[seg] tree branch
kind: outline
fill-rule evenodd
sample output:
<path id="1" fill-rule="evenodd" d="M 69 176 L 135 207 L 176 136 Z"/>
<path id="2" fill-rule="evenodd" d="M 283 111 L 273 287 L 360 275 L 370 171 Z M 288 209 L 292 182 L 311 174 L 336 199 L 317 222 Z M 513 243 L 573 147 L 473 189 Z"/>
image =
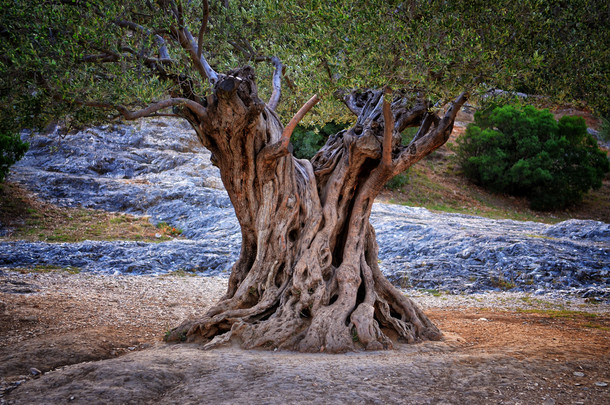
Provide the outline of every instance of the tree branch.
<path id="1" fill-rule="evenodd" d="M 209 15 L 209 5 L 208 0 L 203 0 L 203 10 L 202 23 L 199 31 L 198 40 L 198 50 L 197 55 L 199 59 L 201 58 L 202 54 L 202 50 L 203 38 L 205 30 L 207 26 Z"/>
<path id="2" fill-rule="evenodd" d="M 384 124 L 384 135 L 382 147 L 382 154 L 381 165 L 389 170 L 392 166 L 392 138 L 394 127 L 394 117 L 391 110 L 391 106 L 386 97 L 391 95 L 392 93 L 391 89 L 387 86 L 384 90 L 383 108 Z"/>
<path id="3" fill-rule="evenodd" d="M 360 94 L 355 91 L 346 92 L 343 88 L 335 92 L 335 97 L 339 98 L 354 115 L 359 116 L 362 110 L 363 105 L 362 104 Z"/>
<path id="4" fill-rule="evenodd" d="M 157 45 L 159 53 L 159 60 L 165 62 L 171 62 L 171 58 L 167 49 L 165 41 L 160 35 L 156 34 L 150 29 L 138 24 L 125 20 L 116 18 L 114 21 L 115 24 L 121 27 L 130 29 L 137 32 L 140 32 L 149 36 L 153 36 L 156 45 Z"/>
<path id="5" fill-rule="evenodd" d="M 281 95 L 281 78 L 283 66 L 281 62 L 278 57 L 271 57 L 271 61 L 275 66 L 275 70 L 273 75 L 272 82 L 273 91 L 268 103 L 267 103 L 270 109 L 275 111 L 279 103 Z"/>
<path id="6" fill-rule="evenodd" d="M 119 55 L 113 52 L 114 53 L 106 53 L 98 54 L 84 55 L 81 60 L 84 62 L 102 63 L 117 62 L 119 59 Z"/>
<path id="7" fill-rule="evenodd" d="M 397 159 L 397 163 L 395 167 L 394 174 L 399 174 L 424 157 L 444 144 L 448 139 L 458 112 L 466 101 L 469 95 L 464 91 L 453 102 L 441 120 L 431 117 L 425 117 L 422 127 L 428 127 L 435 121 L 435 125 L 432 130 L 422 134 L 420 130 L 411 142 L 400 154 Z"/>
<path id="8" fill-rule="evenodd" d="M 131 111 L 122 105 L 115 105 L 109 103 L 79 100 L 80 99 L 67 100 L 63 99 L 62 101 L 67 101 L 71 103 L 97 108 L 110 109 L 116 109 L 126 120 L 134 120 L 140 118 L 152 116 L 176 116 L 176 114 L 156 114 L 158 111 L 168 107 L 177 106 L 185 106 L 194 113 L 200 116 L 200 117 L 206 114 L 206 109 L 195 101 L 183 98 L 171 98 L 152 104 L 147 107 L 137 111 Z"/>
<path id="9" fill-rule="evenodd" d="M 177 31 L 181 46 L 188 52 L 194 65 L 200 73 L 203 79 L 207 79 L 211 84 L 215 84 L 218 80 L 218 75 L 211 67 L 203 55 L 198 56 L 200 53 L 196 41 L 186 26 L 182 29 Z"/>
<path id="10" fill-rule="evenodd" d="M 175 11 L 175 14 L 177 18 L 179 26 L 179 28 L 181 28 L 185 27 L 183 10 L 182 3 L 180 0 L 178 0 L 176 5 L 176 2 L 173 2 Z"/>
<path id="11" fill-rule="evenodd" d="M 262 167 L 265 165 L 267 170 L 272 170 L 278 159 L 289 154 L 290 153 L 289 146 L 291 136 L 296 126 L 311 108 L 320 101 L 317 95 L 313 95 L 305 105 L 303 105 L 290 121 L 283 131 L 279 141 L 265 146 L 259 153 L 257 157 L 257 166 Z M 274 111 L 270 111 L 270 113 L 275 115 Z"/>
<path id="12" fill-rule="evenodd" d="M 281 137 L 280 141 L 283 147 L 287 148 L 290 142 L 291 136 L 295 128 L 302 119 L 312 107 L 320 101 L 319 97 L 317 95 L 313 95 L 308 101 L 305 105 L 303 105 L 290 121 L 283 131 Z"/>
<path id="13" fill-rule="evenodd" d="M 200 117 L 206 115 L 206 109 L 201 105 L 195 101 L 184 98 L 172 98 L 157 102 L 143 109 L 133 112 L 130 111 L 122 105 L 113 107 L 122 114 L 125 119 L 132 120 L 148 116 L 164 108 L 175 106 L 184 106 Z"/>

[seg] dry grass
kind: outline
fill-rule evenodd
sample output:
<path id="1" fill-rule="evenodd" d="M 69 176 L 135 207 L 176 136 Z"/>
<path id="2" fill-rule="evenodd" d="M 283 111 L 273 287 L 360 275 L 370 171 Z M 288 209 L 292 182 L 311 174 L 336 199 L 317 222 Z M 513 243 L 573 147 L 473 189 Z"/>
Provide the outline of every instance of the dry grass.
<path id="1" fill-rule="evenodd" d="M 156 227 L 150 223 L 147 217 L 138 217 L 124 214 L 80 208 L 63 208 L 40 201 L 20 186 L 12 183 L 5 183 L 0 185 L 0 221 L 3 229 L 8 231 L 0 240 L 18 240 L 60 242 L 76 242 L 86 240 L 118 240 L 159 241 L 168 240 L 178 235 L 180 230 L 166 226 Z"/>

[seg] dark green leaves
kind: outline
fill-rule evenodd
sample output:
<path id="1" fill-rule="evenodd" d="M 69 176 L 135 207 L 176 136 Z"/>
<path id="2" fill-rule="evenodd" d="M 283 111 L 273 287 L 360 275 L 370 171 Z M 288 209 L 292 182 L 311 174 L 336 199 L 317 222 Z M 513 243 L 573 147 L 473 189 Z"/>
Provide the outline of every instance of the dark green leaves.
<path id="1" fill-rule="evenodd" d="M 610 170 L 610 163 L 605 153 L 599 149 L 596 142 L 587 132 L 583 118 L 564 116 L 558 123 L 548 110 L 538 110 L 530 106 L 520 109 L 508 105 L 475 115 L 475 123 L 470 125 L 464 135 L 458 139 L 459 149 L 458 154 L 465 174 L 474 181 L 494 191 L 526 196 L 530 201 L 533 208 L 542 210 L 560 208 L 579 202 L 584 194 L 592 188 L 599 188 L 604 175 Z"/>
<path id="2" fill-rule="evenodd" d="M 516 90 L 564 101 L 583 100 L 602 114 L 607 112 L 610 77 L 610 14 L 607 2 L 602 0 L 574 0 L 561 5 L 537 0 L 455 1 L 410 0 L 406 1 L 356 0 L 347 2 L 304 0 L 255 0 L 248 2 L 210 2 L 209 20 L 203 40 L 203 54 L 217 72 L 222 73 L 245 64 L 256 66 L 262 98 L 268 99 L 272 67 L 264 60 L 277 55 L 284 63 L 291 86 L 284 80 L 282 101 L 277 111 L 287 120 L 314 93 L 325 99 L 307 119 L 319 123 L 345 119 L 337 104 L 329 101 L 338 89 L 393 87 L 417 92 L 433 101 L 448 101 L 466 89 L 475 96 L 493 88 Z M 0 86 L 1 116 L 15 128 L 37 125 L 62 117 L 106 119 L 109 111 L 81 114 L 82 104 L 66 102 L 78 99 L 108 103 L 120 103 L 135 108 L 188 89 L 195 100 L 209 93 L 209 85 L 200 77 L 172 32 L 177 23 L 168 1 L 158 2 L 145 0 L 56 1 L 0 0 Z M 202 18 L 202 1 L 182 1 L 183 21 L 196 37 Z M 160 56 L 154 34 L 163 39 L 173 62 L 159 68 L 152 61 Z M 143 29 L 129 28 L 116 20 L 128 21 Z"/>
<path id="3" fill-rule="evenodd" d="M 21 159 L 27 150 L 29 145 L 21 140 L 18 134 L 2 131 L 0 134 L 0 182 L 4 181 L 5 177 L 8 173 L 10 167 L 16 162 Z"/>

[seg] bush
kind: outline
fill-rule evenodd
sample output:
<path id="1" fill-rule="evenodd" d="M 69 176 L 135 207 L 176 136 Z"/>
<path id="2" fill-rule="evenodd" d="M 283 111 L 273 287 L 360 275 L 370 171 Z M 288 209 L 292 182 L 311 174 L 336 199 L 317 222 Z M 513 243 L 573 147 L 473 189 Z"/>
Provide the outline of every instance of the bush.
<path id="1" fill-rule="evenodd" d="M 590 190 L 601 187 L 603 177 L 610 169 L 610 163 L 606 154 L 600 150 L 595 139 L 589 135 L 583 118 L 564 116 L 557 122 L 548 110 L 538 110 L 530 106 L 519 108 L 508 105 L 476 113 L 474 124 L 469 125 L 464 135 L 458 139 L 458 157 L 466 176 L 492 191 L 528 197 L 532 208 L 542 210 L 563 208 L 581 201 L 583 195 Z"/>
<path id="2" fill-rule="evenodd" d="M 391 178 L 391 179 L 386 182 L 385 187 L 391 190 L 402 190 L 403 187 L 409 183 L 409 176 L 408 172 L 404 172 L 397 175 Z"/>
<path id="3" fill-rule="evenodd" d="M 20 140 L 20 135 L 8 132 L 0 132 L 0 182 L 3 182 L 9 171 L 9 169 L 12 165 L 23 157 L 28 148 L 28 144 Z"/>
<path id="4" fill-rule="evenodd" d="M 291 137 L 291 142 L 294 148 L 293 152 L 294 156 L 300 159 L 311 159 L 324 145 L 328 137 L 337 133 L 346 128 L 346 124 L 338 124 L 334 122 L 329 122 L 322 127 L 314 126 L 305 127 L 300 125 L 295 128 Z"/>

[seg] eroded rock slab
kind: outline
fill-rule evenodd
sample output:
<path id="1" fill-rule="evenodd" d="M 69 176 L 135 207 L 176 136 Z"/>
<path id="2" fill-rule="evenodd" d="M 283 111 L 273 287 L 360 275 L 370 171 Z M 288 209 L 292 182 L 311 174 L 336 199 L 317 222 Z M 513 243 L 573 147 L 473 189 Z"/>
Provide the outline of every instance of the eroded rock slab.
<path id="1" fill-rule="evenodd" d="M 10 180 L 21 183 L 44 199 L 65 206 L 81 206 L 150 216 L 153 223 L 165 221 L 181 229 L 191 241 L 175 241 L 158 244 L 134 242 L 86 242 L 71 244 L 0 242 L 0 267 L 34 266 L 38 264 L 78 267 L 86 271 L 129 273 L 161 273 L 179 269 L 200 271 L 207 275 L 225 274 L 238 256 L 241 237 L 238 223 L 227 195 L 222 186 L 218 170 L 210 164 L 210 153 L 200 145 L 194 132 L 181 122 L 167 119 L 154 119 L 131 125 L 102 126 L 63 136 L 56 133 L 23 135 L 32 144 L 26 157 L 13 168 Z M 593 221 L 572 220 L 551 226 L 539 223 L 489 219 L 459 214 L 439 214 L 420 208 L 375 204 L 371 220 L 376 230 L 380 248 L 381 268 L 397 286 L 465 292 L 496 290 L 575 293 L 587 297 L 610 298 L 610 224 Z"/>

